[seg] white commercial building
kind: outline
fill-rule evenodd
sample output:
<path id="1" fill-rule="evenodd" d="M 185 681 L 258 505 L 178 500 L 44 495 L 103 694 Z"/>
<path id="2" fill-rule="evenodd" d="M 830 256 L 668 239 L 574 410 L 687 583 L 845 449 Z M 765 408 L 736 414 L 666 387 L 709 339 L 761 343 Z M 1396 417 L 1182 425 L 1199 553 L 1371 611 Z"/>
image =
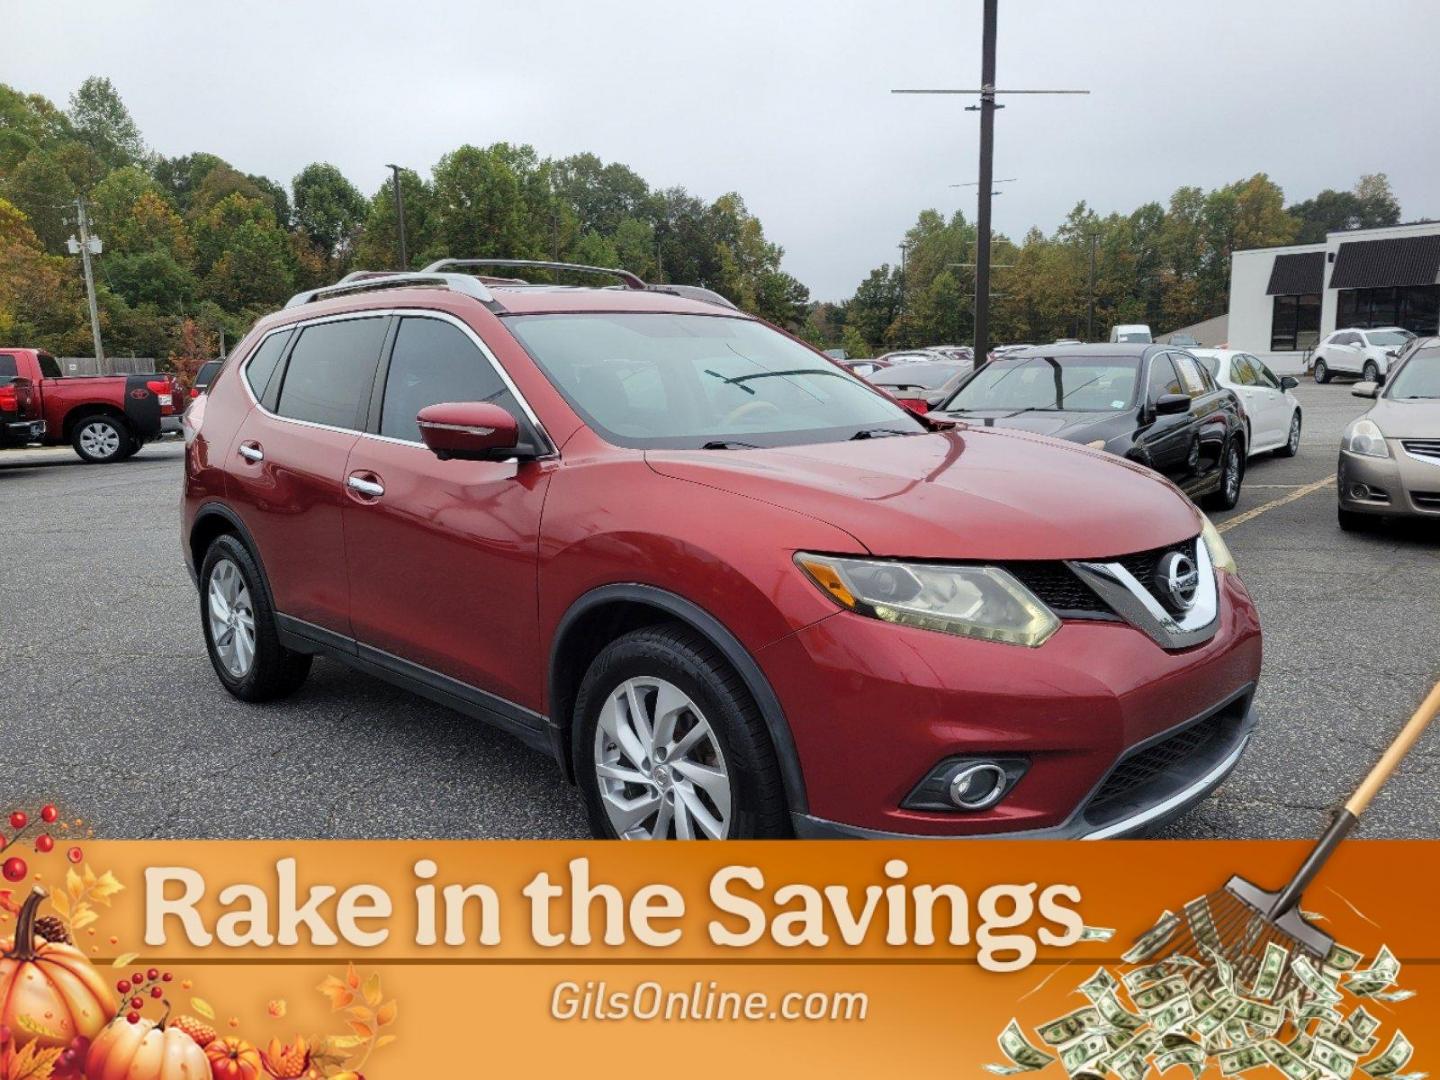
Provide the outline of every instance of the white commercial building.
<path id="1" fill-rule="evenodd" d="M 1341 327 L 1401 326 L 1418 334 L 1440 334 L 1440 222 L 1329 233 L 1324 243 L 1235 251 L 1232 256 L 1228 330 L 1228 347 L 1256 354 L 1287 370 L 1298 368 L 1304 353 L 1322 337 Z"/>

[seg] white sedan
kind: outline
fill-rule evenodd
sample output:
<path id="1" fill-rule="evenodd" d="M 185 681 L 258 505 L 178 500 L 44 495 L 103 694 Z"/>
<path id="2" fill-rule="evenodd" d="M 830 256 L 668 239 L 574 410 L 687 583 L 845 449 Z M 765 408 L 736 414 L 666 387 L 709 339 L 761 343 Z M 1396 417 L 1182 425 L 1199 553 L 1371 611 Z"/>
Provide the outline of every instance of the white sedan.
<path id="1" fill-rule="evenodd" d="M 1219 385 L 1233 391 L 1239 399 L 1246 415 L 1248 456 L 1273 451 L 1281 457 L 1294 457 L 1299 448 L 1302 421 L 1300 403 L 1290 391 L 1299 384 L 1293 377 L 1278 377 L 1254 355 L 1235 350 L 1219 349 L 1189 349 L 1190 353 L 1201 360 Z"/>

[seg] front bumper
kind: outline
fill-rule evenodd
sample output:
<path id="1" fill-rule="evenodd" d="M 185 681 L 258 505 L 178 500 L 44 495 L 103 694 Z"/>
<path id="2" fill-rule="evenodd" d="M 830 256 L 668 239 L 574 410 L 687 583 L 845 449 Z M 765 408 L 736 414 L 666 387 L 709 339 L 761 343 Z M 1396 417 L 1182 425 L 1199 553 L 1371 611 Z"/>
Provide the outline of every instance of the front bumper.
<path id="1" fill-rule="evenodd" d="M 1053 638 L 1035 650 L 895 626 L 843 611 L 790 635 L 756 655 L 786 713 L 805 779 L 807 806 L 793 824 L 800 836 L 1009 837 L 1119 836 L 1150 828 L 1183 812 L 1217 786 L 1237 763 L 1256 723 L 1251 703 L 1260 672 L 1261 644 L 1258 617 L 1238 577 L 1221 572 L 1218 624 L 1211 639 L 1187 648 L 1164 649 L 1126 622 L 1067 619 Z M 1025 758 L 1029 768 L 995 806 L 971 812 L 905 807 L 905 798 L 939 761 L 958 756 Z M 1109 781 L 1156 747 L 1160 767 L 1118 793 Z M 1203 722 L 1206 738 L 1180 737 Z"/>
<path id="2" fill-rule="evenodd" d="M 1386 459 L 1340 451 L 1337 471 L 1337 486 L 1340 507 L 1344 510 L 1372 515 L 1440 519 L 1440 464 L 1411 455 L 1404 448 L 1400 440 L 1386 439 L 1391 455 Z"/>

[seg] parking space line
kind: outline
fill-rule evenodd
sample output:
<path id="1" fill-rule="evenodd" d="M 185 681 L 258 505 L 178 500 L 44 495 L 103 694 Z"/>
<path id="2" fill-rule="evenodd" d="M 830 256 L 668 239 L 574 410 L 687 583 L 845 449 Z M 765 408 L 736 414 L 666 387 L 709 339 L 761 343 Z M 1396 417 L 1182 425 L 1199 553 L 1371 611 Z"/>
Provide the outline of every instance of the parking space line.
<path id="1" fill-rule="evenodd" d="M 1217 531 L 1223 533 L 1249 521 L 1271 510 L 1295 501 L 1315 492 L 1334 485 L 1337 474 L 1331 474 L 1323 479 L 1296 489 L 1290 493 L 1260 505 L 1217 525 Z"/>

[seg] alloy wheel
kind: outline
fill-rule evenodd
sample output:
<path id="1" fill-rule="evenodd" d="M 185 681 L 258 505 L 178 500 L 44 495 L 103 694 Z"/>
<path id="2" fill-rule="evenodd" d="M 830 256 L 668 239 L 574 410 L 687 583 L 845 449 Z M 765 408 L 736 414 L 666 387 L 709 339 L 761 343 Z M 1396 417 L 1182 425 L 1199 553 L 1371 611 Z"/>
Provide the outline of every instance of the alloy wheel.
<path id="1" fill-rule="evenodd" d="M 1294 456 L 1298 451 L 1301 433 L 1301 423 L 1299 414 L 1298 413 L 1292 417 L 1287 448 L 1291 456 Z"/>
<path id="2" fill-rule="evenodd" d="M 695 702 L 685 692 L 664 679 L 643 676 L 625 680 L 611 692 L 601 708 L 595 732 L 593 758 L 601 803 L 616 834 L 623 839 L 725 839 L 732 825 L 731 784 L 725 757 L 714 731 Z"/>
<path id="3" fill-rule="evenodd" d="M 1374 382 L 1378 380 L 1379 375 L 1378 368 L 1374 361 L 1367 361 L 1364 367 L 1362 375 L 1362 380 Z"/>
<path id="4" fill-rule="evenodd" d="M 112 424 L 99 421 L 92 421 L 83 426 L 79 435 L 80 444 L 86 453 L 96 458 L 108 458 L 118 453 L 120 448 L 120 434 Z"/>
<path id="5" fill-rule="evenodd" d="M 255 658 L 255 617 L 250 592 L 238 567 L 230 559 L 220 559 L 212 569 L 207 592 L 207 608 L 213 648 L 228 673 L 236 679 L 243 678 L 249 671 Z"/>
<path id="6" fill-rule="evenodd" d="M 1241 483 L 1240 449 L 1232 446 L 1228 455 L 1224 482 L 1227 499 L 1232 501 L 1238 499 Z"/>

